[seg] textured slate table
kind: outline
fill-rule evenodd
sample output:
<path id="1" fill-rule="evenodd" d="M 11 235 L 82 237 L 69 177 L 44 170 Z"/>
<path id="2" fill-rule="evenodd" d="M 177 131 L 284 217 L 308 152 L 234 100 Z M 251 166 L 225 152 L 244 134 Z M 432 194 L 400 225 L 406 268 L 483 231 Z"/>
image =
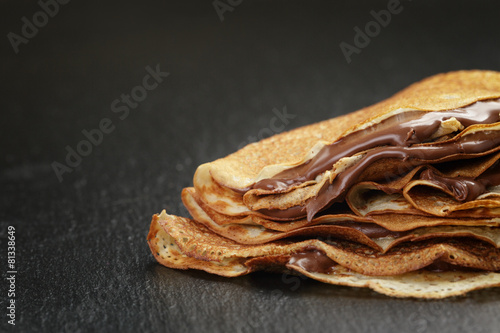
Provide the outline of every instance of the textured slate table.
<path id="1" fill-rule="evenodd" d="M 10 330 L 6 308 L 12 298 L 16 303 L 16 330 L 25 332 L 150 331 L 186 332 L 237 331 L 438 332 L 472 331 L 485 332 L 499 331 L 500 289 L 473 292 L 469 296 L 437 301 L 395 300 L 367 290 L 330 286 L 296 277 L 259 273 L 239 278 L 226 279 L 196 271 L 176 271 L 156 265 L 145 242 L 151 215 L 164 208 L 175 214 L 187 215 L 180 202 L 180 189 L 190 185 L 195 166 L 225 155 L 254 139 L 351 111 L 384 99 L 412 82 L 435 73 L 468 68 L 500 69 L 499 4 L 480 2 L 442 2 L 432 5 L 419 1 L 402 1 L 397 7 L 387 1 L 367 2 L 231 1 L 212 2 L 144 1 L 140 4 L 76 1 L 47 7 L 45 17 L 40 3 L 3 2 L 0 6 L 2 35 L 1 74 L 1 163 L 0 250 L 2 278 L 7 276 L 7 226 L 15 227 L 16 247 L 16 269 L 15 298 L 8 297 L 9 282 L 3 279 L 1 288 L 2 330 Z M 370 25 L 370 41 L 359 39 L 348 64 L 340 45 L 355 47 L 355 26 L 363 30 L 387 6 L 394 11 L 380 26 Z M 286 108 L 288 118 L 272 120 Z M 66 158 L 71 149 L 84 156 Z"/>

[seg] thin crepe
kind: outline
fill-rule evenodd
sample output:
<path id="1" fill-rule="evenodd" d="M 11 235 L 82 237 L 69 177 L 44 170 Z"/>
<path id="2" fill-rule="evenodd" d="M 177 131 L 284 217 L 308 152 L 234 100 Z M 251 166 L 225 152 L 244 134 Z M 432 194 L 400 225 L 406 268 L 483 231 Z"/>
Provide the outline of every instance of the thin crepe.
<path id="1" fill-rule="evenodd" d="M 431 112 L 460 108 L 482 100 L 494 99 L 500 97 L 500 73 L 485 71 L 460 71 L 435 76 L 413 85 L 385 101 L 344 116 L 335 118 L 277 135 L 247 146 L 231 155 L 215 161 L 201 165 L 197 170 L 194 179 L 194 186 L 204 202 L 222 214 L 237 216 L 252 214 L 267 209 L 284 209 L 304 204 L 308 200 L 315 197 L 325 181 L 332 181 L 336 175 L 359 161 L 360 154 L 340 160 L 335 167 L 322 176 L 320 180 L 311 181 L 271 194 L 261 190 L 249 188 L 254 184 L 264 179 L 268 179 L 283 171 L 305 163 L 310 160 L 325 146 L 351 133 L 362 131 L 395 115 L 402 115 L 419 110 Z M 390 171 L 386 162 L 379 168 L 384 172 Z M 399 167 L 397 161 L 391 164 L 395 169 Z M 273 217 L 275 221 L 280 217 Z"/>
<path id="2" fill-rule="evenodd" d="M 452 221 L 448 221 L 451 225 L 423 227 L 401 231 L 391 231 L 376 224 L 374 220 L 368 219 L 358 219 L 354 216 L 345 215 L 325 217 L 312 222 L 304 220 L 302 224 L 294 225 L 290 223 L 284 223 L 288 228 L 285 232 L 266 228 L 262 225 L 251 221 L 231 223 L 218 223 L 214 220 L 220 215 L 213 212 L 209 215 L 207 207 L 203 210 L 203 204 L 199 199 L 193 188 L 186 188 L 182 194 L 183 202 L 196 222 L 201 224 L 220 236 L 233 240 L 241 244 L 262 244 L 282 239 L 294 237 L 311 237 L 327 239 L 337 238 L 344 239 L 363 244 L 379 251 L 384 252 L 403 242 L 425 240 L 436 238 L 468 237 L 485 241 L 496 247 L 500 247 L 500 229 L 495 226 L 471 226 L 463 224 L 458 226 Z"/>
<path id="3" fill-rule="evenodd" d="M 462 294 L 471 290 L 500 285 L 500 227 L 500 186 L 488 186 L 486 191 L 477 197 L 469 195 L 463 200 L 446 182 L 478 180 L 496 167 L 500 154 L 500 112 L 496 110 L 500 93 L 500 73 L 485 71 L 461 71 L 434 76 L 413 85 L 385 101 L 350 114 L 280 134 L 250 145 L 228 156 L 199 166 L 193 179 L 194 187 L 183 189 L 182 198 L 193 219 L 182 218 L 164 213 L 153 217 L 148 240 L 152 253 L 159 262 L 168 267 L 183 269 L 193 268 L 224 276 L 239 276 L 260 269 L 275 271 L 291 270 L 328 283 L 371 288 L 388 295 L 403 297 L 439 298 Z M 301 172 L 328 148 L 352 138 L 363 139 L 365 134 L 378 140 L 379 133 L 374 128 L 390 131 L 400 121 L 424 127 L 425 137 L 408 132 L 405 149 L 416 153 L 406 158 L 392 157 L 372 158 L 380 152 L 398 150 L 383 143 L 352 151 L 325 168 L 303 178 Z M 462 124 L 456 117 L 443 118 L 441 114 L 455 114 L 458 108 L 469 108 L 482 111 L 482 105 L 493 105 L 486 122 Z M 312 252 L 332 264 L 331 271 L 324 272 L 299 263 L 295 256 Z M 269 180 L 297 172 L 300 181 L 286 179 L 271 186 L 265 185 Z M 432 119 L 436 113 L 441 118 L 440 123 L 429 131 L 421 119 Z M 343 182 L 345 175 L 361 165 L 366 165 L 350 182 Z M 424 269 L 440 263 L 452 264 L 442 272 L 435 272 Z M 439 151 L 438 157 L 426 158 L 422 153 L 429 150 Z M 457 147 L 457 152 L 442 154 L 448 147 Z M 320 196 L 326 192 L 336 200 Z"/>
<path id="4" fill-rule="evenodd" d="M 477 178 L 494 168 L 498 168 L 498 162 L 500 154 L 496 153 L 473 160 L 461 161 L 461 163 L 455 162 L 437 166 L 420 166 L 403 176 L 393 181 L 386 183 L 367 181 L 358 183 L 349 190 L 346 200 L 353 211 L 359 216 L 368 216 L 373 214 L 390 212 L 402 214 L 432 215 L 446 217 L 460 217 L 460 216 L 481 218 L 498 217 L 500 212 L 496 208 L 500 207 L 500 187 L 494 186 L 487 188 L 485 192 L 474 199 L 464 202 L 457 199 L 452 191 L 445 183 L 420 179 L 419 176 L 427 171 L 446 179 L 456 180 L 461 186 L 461 179 L 466 180 Z M 467 188 L 461 190 L 467 192 Z"/>
<path id="5" fill-rule="evenodd" d="M 441 243 L 422 243 L 409 247 L 400 247 L 385 255 L 377 255 L 372 250 L 351 243 L 333 242 L 326 243 L 320 240 L 312 239 L 299 242 L 277 242 L 260 245 L 243 245 L 220 236 L 194 221 L 162 212 L 162 215 L 154 215 L 148 237 L 148 243 L 153 254 L 158 261 L 165 266 L 178 269 L 199 269 L 211 273 L 229 277 L 240 276 L 258 270 L 282 271 L 288 269 L 327 283 L 360 287 L 368 287 L 386 295 L 400 297 L 439 298 L 460 295 L 472 290 L 488 287 L 500 286 L 500 274 L 486 271 L 472 272 L 451 271 L 447 272 L 432 272 L 420 269 L 437 260 L 441 260 L 470 267 L 496 270 L 500 269 L 499 250 L 491 246 L 479 246 L 474 242 L 463 243 L 450 241 Z M 336 263 L 327 274 L 310 270 L 294 263 L 290 263 L 290 257 L 303 251 L 309 251 L 313 249 L 321 251 Z"/>

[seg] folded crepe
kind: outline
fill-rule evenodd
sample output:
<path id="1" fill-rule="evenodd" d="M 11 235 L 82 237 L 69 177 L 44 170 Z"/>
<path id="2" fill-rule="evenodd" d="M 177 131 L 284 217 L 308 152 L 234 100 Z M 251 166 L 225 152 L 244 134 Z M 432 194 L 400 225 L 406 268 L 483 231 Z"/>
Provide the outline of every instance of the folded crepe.
<path id="1" fill-rule="evenodd" d="M 465 293 L 471 290 L 500 285 L 500 73 L 489 71 L 459 71 L 434 76 L 412 85 L 387 100 L 352 113 L 283 133 L 249 145 L 230 155 L 198 167 L 193 180 L 194 186 L 183 190 L 182 199 L 193 219 L 188 219 L 162 213 L 153 217 L 148 240 L 153 255 L 164 266 L 181 269 L 193 268 L 224 276 L 239 276 L 257 270 L 283 271 L 300 273 L 326 283 L 370 288 L 388 295 L 402 297 L 441 298 Z"/>

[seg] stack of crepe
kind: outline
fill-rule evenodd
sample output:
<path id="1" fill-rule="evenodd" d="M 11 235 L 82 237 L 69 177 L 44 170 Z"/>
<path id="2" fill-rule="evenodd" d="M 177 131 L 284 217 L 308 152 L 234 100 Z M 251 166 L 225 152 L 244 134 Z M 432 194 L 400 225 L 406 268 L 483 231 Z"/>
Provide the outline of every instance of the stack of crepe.
<path id="1" fill-rule="evenodd" d="M 182 199 L 193 219 L 162 213 L 153 217 L 147 241 L 157 261 L 168 267 L 180 269 L 193 268 L 228 277 L 239 276 L 258 270 L 283 271 L 303 274 L 313 279 L 332 284 L 371 288 L 383 294 L 400 297 L 440 298 L 463 294 L 472 290 L 500 285 L 500 87 L 500 73 L 488 71 L 459 71 L 434 76 L 412 85 L 387 100 L 352 113 L 283 133 L 249 145 L 230 155 L 198 167 L 193 180 L 194 186 L 183 190 Z"/>

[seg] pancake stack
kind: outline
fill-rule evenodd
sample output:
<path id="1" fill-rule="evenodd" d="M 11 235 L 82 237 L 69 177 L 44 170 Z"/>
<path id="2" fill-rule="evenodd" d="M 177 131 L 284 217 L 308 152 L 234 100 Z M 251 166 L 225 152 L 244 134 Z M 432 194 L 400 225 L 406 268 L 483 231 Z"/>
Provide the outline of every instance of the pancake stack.
<path id="1" fill-rule="evenodd" d="M 352 113 L 283 133 L 249 145 L 230 155 L 198 167 L 193 180 L 194 186 L 183 190 L 182 199 L 192 218 L 173 216 L 164 212 L 153 217 L 147 242 L 159 264 L 178 269 L 198 269 L 228 277 L 244 275 L 257 270 L 284 271 L 303 274 L 314 279 L 332 284 L 371 288 L 383 294 L 399 297 L 441 298 L 463 294 L 472 290 L 500 285 L 500 73 L 489 71 L 459 71 L 434 76 L 412 85 L 387 100 Z"/>

